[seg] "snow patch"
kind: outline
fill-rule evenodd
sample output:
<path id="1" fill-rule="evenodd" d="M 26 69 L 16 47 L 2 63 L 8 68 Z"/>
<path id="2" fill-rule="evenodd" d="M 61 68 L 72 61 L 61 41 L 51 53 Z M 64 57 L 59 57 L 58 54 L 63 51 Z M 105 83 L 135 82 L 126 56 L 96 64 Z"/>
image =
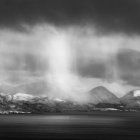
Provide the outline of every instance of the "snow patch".
<path id="1" fill-rule="evenodd" d="M 135 90 L 133 96 L 135 97 L 140 96 L 140 90 L 136 90 L 136 92 Z"/>
<path id="2" fill-rule="evenodd" d="M 66 102 L 64 100 L 57 98 L 56 98 L 53 100 L 60 102 Z"/>
<path id="3" fill-rule="evenodd" d="M 24 101 L 32 99 L 34 96 L 28 94 L 22 93 L 18 93 L 14 95 L 13 94 L 13 99 L 15 100 L 19 100 L 22 101 L 20 100 Z"/>
<path id="4" fill-rule="evenodd" d="M 107 108 L 104 110 L 108 110 L 117 111 L 119 109 L 113 108 Z"/>

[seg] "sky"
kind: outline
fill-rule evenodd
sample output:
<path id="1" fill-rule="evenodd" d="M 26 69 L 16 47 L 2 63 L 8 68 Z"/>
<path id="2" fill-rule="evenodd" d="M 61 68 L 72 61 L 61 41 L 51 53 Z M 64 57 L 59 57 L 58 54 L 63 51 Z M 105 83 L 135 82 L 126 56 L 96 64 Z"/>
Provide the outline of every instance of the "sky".
<path id="1" fill-rule="evenodd" d="M 120 97 L 133 89 L 138 89 L 140 86 L 140 17 L 140 0 L 58 0 L 60 1 L 52 0 L 1 0 L 0 5 L 0 82 L 1 86 L 6 85 L 14 87 L 23 87 L 17 92 L 25 92 L 37 95 L 46 95 L 47 91 L 51 97 L 60 95 L 65 97 L 76 98 L 84 97 L 84 93 L 93 88 L 99 85 L 105 86 L 117 96 Z"/>

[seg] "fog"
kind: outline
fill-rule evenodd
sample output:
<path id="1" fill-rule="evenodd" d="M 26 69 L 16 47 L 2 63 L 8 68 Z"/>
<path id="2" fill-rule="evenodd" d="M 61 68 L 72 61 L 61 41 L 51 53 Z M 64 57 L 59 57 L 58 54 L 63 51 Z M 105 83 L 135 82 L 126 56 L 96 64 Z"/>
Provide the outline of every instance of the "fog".
<path id="1" fill-rule="evenodd" d="M 140 58 L 139 55 L 140 51 L 139 46 L 140 45 L 139 36 L 133 35 L 134 36 L 129 36 L 122 33 L 110 34 L 105 35 L 98 32 L 94 26 L 57 26 L 45 23 L 32 26 L 26 25 L 22 25 L 25 31 L 20 31 L 9 29 L 0 29 L 0 87 L 7 86 L 14 88 L 16 88 L 15 92 L 24 92 L 30 94 L 42 96 L 49 96 L 50 98 L 57 97 L 73 100 L 81 102 L 86 102 L 89 100 L 88 91 L 93 88 L 97 86 L 102 85 L 106 87 L 116 95 L 120 98 L 122 96 L 131 90 L 139 87 L 140 83 L 135 81 L 135 76 L 139 82 L 140 74 L 136 71 L 139 71 L 140 67 L 138 62 Z M 135 52 L 131 57 L 129 54 L 129 60 L 125 59 L 128 51 L 137 52 L 138 54 L 136 57 Z M 130 63 L 131 59 L 136 64 Z M 135 71 L 133 70 L 135 67 Z"/>

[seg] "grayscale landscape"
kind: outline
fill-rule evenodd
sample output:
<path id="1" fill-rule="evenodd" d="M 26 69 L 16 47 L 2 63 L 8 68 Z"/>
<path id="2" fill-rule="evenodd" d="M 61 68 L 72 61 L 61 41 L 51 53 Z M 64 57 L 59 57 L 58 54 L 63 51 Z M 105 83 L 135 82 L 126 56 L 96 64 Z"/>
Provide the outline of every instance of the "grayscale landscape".
<path id="1" fill-rule="evenodd" d="M 140 138 L 140 46 L 140 0 L 48 0 L 0 0 L 0 140 L 7 139 L 73 139 L 114 140 L 139 140 Z"/>

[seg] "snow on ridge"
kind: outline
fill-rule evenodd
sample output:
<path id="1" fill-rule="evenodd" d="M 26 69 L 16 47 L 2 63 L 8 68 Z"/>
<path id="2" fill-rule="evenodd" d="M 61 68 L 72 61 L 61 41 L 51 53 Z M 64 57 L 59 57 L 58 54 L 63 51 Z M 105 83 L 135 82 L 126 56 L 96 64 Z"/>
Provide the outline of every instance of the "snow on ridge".
<path id="1" fill-rule="evenodd" d="M 61 102 L 65 102 L 65 101 L 59 98 L 54 98 L 55 101 Z"/>
<path id="2" fill-rule="evenodd" d="M 21 93 L 17 93 L 13 95 L 13 99 L 16 100 L 25 100 L 23 101 L 31 99 L 35 96 L 29 95 L 31 94 Z"/>
<path id="3" fill-rule="evenodd" d="M 120 110 L 119 109 L 113 108 L 107 108 L 104 110 L 116 111 Z"/>
<path id="4" fill-rule="evenodd" d="M 133 96 L 135 97 L 140 96 L 140 90 L 136 90 L 135 92 L 134 90 Z"/>

